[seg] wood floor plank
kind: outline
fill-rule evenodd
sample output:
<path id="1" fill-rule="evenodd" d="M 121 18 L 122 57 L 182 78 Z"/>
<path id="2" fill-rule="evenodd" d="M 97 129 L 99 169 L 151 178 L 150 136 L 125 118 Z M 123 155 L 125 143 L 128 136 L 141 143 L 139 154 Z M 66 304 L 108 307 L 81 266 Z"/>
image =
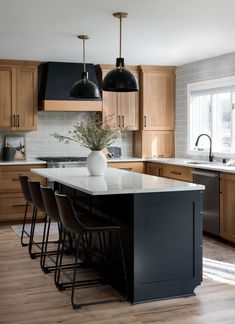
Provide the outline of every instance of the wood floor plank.
<path id="1" fill-rule="evenodd" d="M 89 324 L 145 324 L 149 323 L 200 324 L 222 323 L 235 324 L 235 277 L 234 283 L 228 284 L 219 281 L 205 278 L 201 286 L 197 287 L 196 292 L 196 296 L 176 299 L 158 301 L 136 305 L 132 305 L 128 302 L 122 302 L 84 307 L 78 310 L 73 310 L 70 303 L 70 291 L 59 292 L 53 285 L 53 274 L 44 274 L 40 269 L 38 260 L 30 260 L 26 247 L 21 247 L 19 238 L 13 231 L 10 226 L 5 224 L 0 226 L 0 324 L 57 324 L 61 323 L 72 324 L 76 323 Z M 93 295 L 101 294 L 97 288 L 79 290 L 79 298 L 93 298 Z M 234 247 L 228 246 L 229 250 L 235 253 Z M 231 263 L 235 268 L 234 258 L 231 258 Z M 109 297 L 109 290 L 104 292 Z M 220 246 L 227 246 L 219 242 Z M 210 257 L 213 259 L 213 250 Z M 227 258 L 225 262 L 230 262 Z"/>

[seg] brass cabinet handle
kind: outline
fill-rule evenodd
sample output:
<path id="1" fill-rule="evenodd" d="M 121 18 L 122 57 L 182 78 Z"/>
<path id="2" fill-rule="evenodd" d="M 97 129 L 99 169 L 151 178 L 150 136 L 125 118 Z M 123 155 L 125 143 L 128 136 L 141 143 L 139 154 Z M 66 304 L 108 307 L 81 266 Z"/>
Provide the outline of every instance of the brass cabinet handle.
<path id="1" fill-rule="evenodd" d="M 16 119 L 17 123 L 16 121 L 16 127 L 19 127 L 20 122 L 19 124 L 19 118 L 20 120 L 19 114 L 17 114 Z"/>
<path id="2" fill-rule="evenodd" d="M 124 127 L 124 116 L 122 116 L 122 127 Z"/>
<path id="3" fill-rule="evenodd" d="M 16 119 L 14 113 L 12 116 L 12 127 L 15 127 L 16 125 Z"/>
<path id="4" fill-rule="evenodd" d="M 147 127 L 147 116 L 144 116 L 144 127 Z"/>
<path id="5" fill-rule="evenodd" d="M 119 114 L 118 119 L 118 127 L 122 126 L 121 125 L 121 116 Z"/>
<path id="6" fill-rule="evenodd" d="M 177 172 L 171 171 L 171 173 L 177 175 L 181 175 L 181 172 Z"/>

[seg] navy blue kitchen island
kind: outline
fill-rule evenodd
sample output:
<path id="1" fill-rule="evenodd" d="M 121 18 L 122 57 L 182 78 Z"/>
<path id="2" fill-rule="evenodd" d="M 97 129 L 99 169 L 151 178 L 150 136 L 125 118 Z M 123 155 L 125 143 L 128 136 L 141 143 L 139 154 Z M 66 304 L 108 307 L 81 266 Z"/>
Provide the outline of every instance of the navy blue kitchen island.
<path id="1" fill-rule="evenodd" d="M 195 288 L 202 282 L 202 196 L 204 187 L 199 185 L 120 170 L 108 168 L 103 177 L 90 177 L 86 168 L 73 168 L 63 169 L 32 169 L 32 171 L 58 184 L 62 192 L 71 192 L 75 203 L 86 196 L 91 203 L 93 211 L 98 213 L 102 217 L 108 217 L 114 222 L 122 227 L 122 235 L 124 239 L 125 256 L 127 266 L 129 289 L 129 300 L 133 303 L 138 303 L 161 299 L 193 295 Z M 110 257 L 116 270 L 112 277 L 118 278 L 119 266 L 119 256 L 113 238 L 108 248 L 110 252 Z M 112 284 L 122 291 L 122 283 L 114 280 Z"/>

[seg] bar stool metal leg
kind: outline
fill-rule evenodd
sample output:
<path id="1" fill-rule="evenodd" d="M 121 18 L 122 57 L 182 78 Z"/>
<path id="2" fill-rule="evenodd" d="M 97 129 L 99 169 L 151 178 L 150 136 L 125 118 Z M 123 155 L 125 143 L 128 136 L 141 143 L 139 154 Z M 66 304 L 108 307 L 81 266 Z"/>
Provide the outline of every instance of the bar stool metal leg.
<path id="1" fill-rule="evenodd" d="M 24 243 L 24 239 L 25 235 L 26 234 L 29 240 L 29 236 L 28 232 L 25 231 L 25 227 L 27 216 L 28 208 L 29 204 L 27 200 L 25 207 L 25 210 L 23 224 L 21 236 L 21 245 L 24 246 L 28 246 L 29 242 L 28 243 Z"/>

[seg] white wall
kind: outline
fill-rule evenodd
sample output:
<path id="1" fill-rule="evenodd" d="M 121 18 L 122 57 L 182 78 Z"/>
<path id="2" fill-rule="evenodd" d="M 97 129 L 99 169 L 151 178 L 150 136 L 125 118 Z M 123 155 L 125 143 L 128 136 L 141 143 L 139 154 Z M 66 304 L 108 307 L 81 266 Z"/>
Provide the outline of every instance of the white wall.
<path id="1" fill-rule="evenodd" d="M 175 147 L 176 157 L 184 157 L 188 158 L 187 153 L 187 84 L 190 83 L 199 81 L 210 80 L 212 79 L 235 75 L 235 52 L 232 53 L 216 57 L 187 64 L 177 67 L 176 72 L 176 119 L 175 124 L 176 130 Z"/>
<path id="2" fill-rule="evenodd" d="M 41 156 L 88 156 L 89 151 L 73 141 L 69 144 L 59 143 L 53 136 L 49 135 L 56 132 L 63 135 L 69 135 L 67 131 L 73 130 L 73 125 L 77 122 L 85 118 L 90 113 L 80 112 L 39 112 L 38 115 L 39 119 L 38 124 L 38 130 L 29 132 L 21 132 L 21 134 L 25 134 L 26 146 L 26 157 L 30 159 L 35 158 Z M 120 146 L 122 149 L 122 156 L 128 156 L 132 155 L 132 132 L 125 132 L 122 137 L 115 142 L 112 146 Z M 0 132 L 0 150 L 1 152 L 4 140 L 4 135 L 8 133 Z"/>

